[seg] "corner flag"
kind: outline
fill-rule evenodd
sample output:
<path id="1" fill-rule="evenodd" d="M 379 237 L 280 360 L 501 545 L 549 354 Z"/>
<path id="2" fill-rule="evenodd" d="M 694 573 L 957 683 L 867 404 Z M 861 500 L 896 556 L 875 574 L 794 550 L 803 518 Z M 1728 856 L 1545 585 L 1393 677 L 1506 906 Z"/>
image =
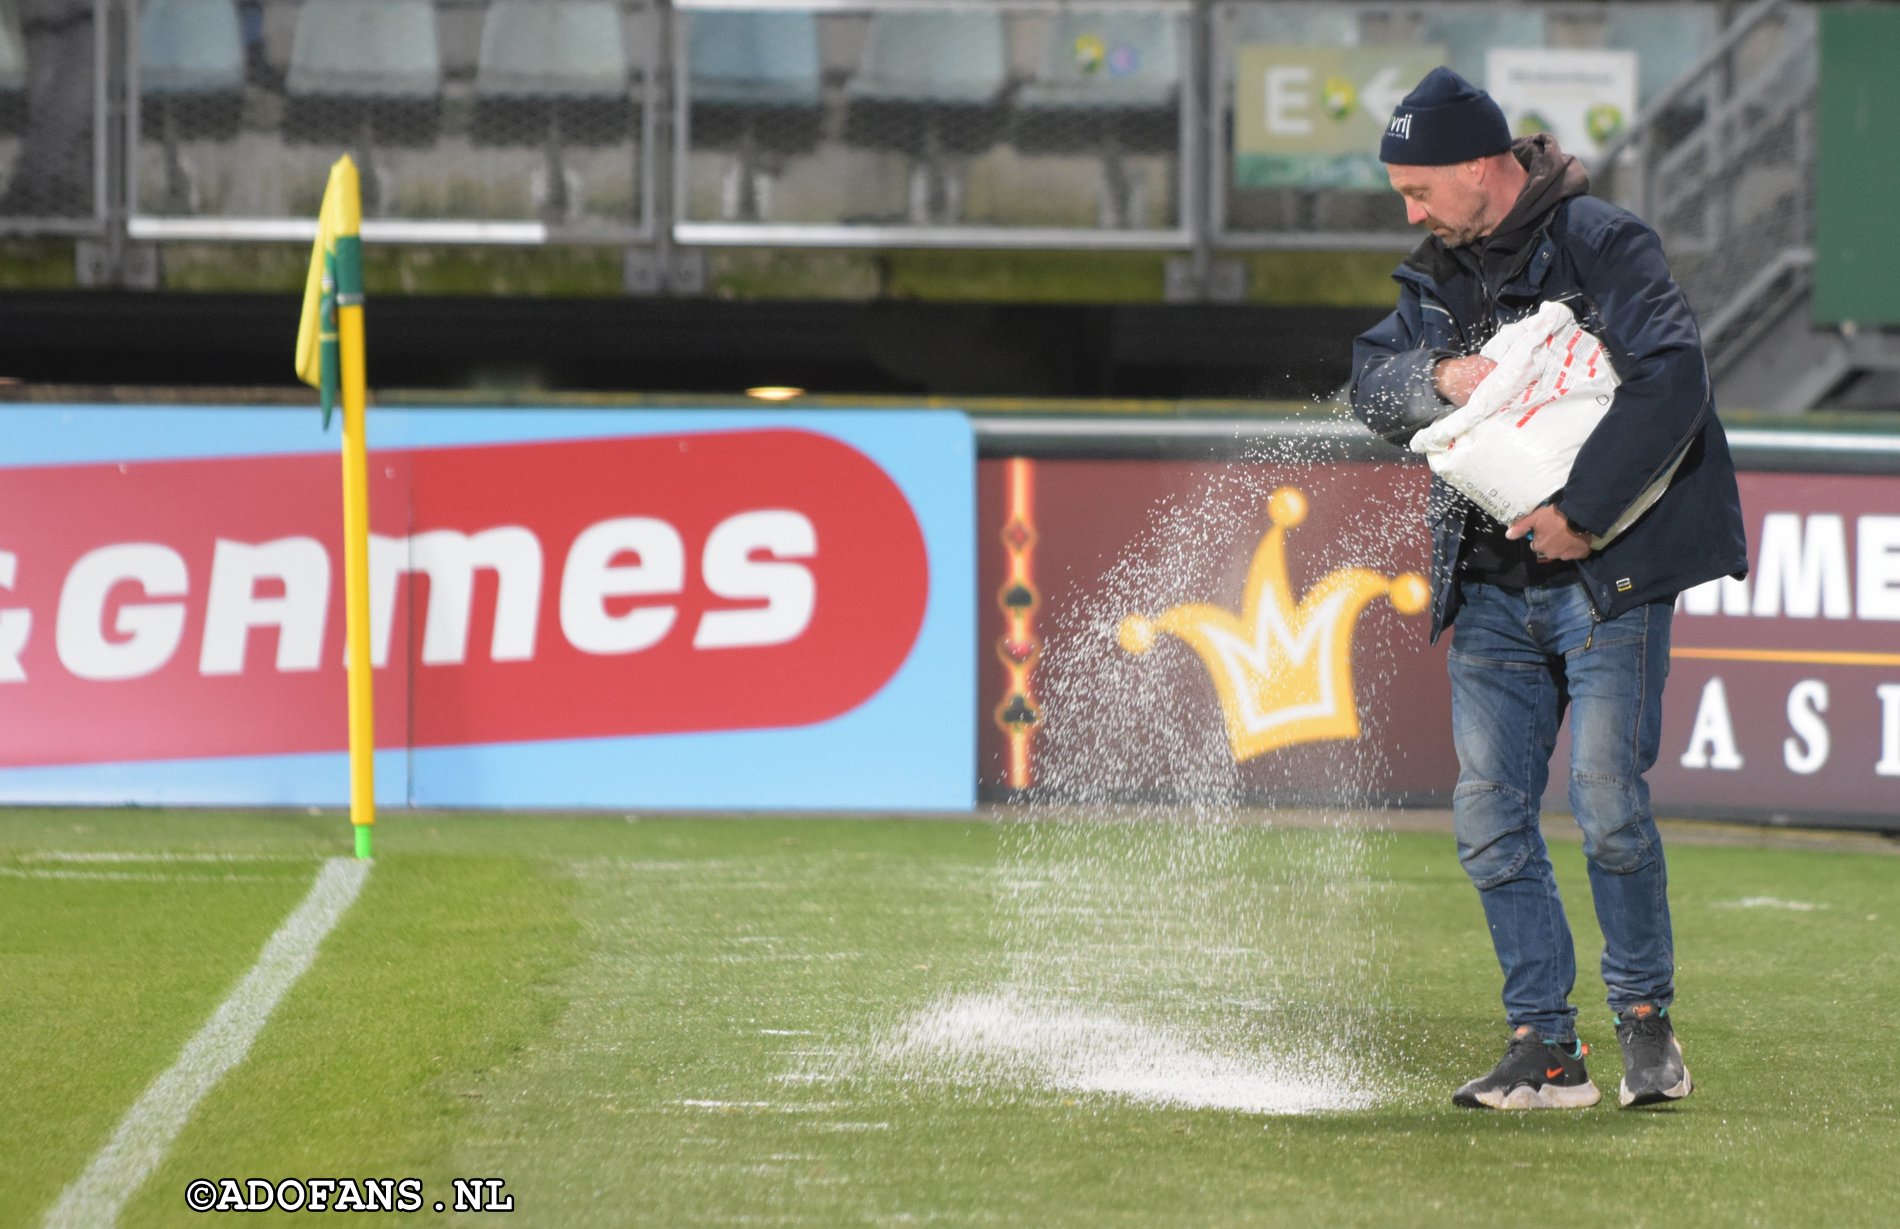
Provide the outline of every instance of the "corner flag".
<path id="1" fill-rule="evenodd" d="M 319 389 L 325 430 L 329 424 L 341 383 L 341 360 L 338 330 L 339 308 L 362 305 L 359 179 L 354 163 L 346 154 L 332 167 L 320 208 L 317 232 L 306 282 L 295 354 L 295 371 L 301 380 Z"/>
<path id="2" fill-rule="evenodd" d="M 356 165 L 346 154 L 333 165 L 325 190 L 305 290 L 295 352 L 295 374 L 319 390 L 325 430 L 340 394 L 344 411 L 342 437 L 346 623 L 348 650 L 349 759 L 351 778 L 351 813 L 357 857 L 369 859 L 374 818 L 373 761 L 373 679 L 369 642 L 367 454 L 366 450 L 366 376 L 360 219 L 360 188 Z"/>

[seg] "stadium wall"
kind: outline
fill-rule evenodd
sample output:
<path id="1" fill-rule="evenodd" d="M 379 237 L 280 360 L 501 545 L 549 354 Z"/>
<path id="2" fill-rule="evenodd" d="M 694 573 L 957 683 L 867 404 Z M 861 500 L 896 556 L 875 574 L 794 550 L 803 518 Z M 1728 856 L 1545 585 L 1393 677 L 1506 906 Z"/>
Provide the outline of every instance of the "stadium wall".
<path id="1" fill-rule="evenodd" d="M 388 806 L 960 810 L 983 798 L 1183 799 L 1205 783 L 1182 749 L 1215 757 L 1215 775 L 1262 804 L 1335 799 L 1444 803 L 1454 783 L 1442 651 L 1424 638 L 1424 468 L 1339 419 L 1098 406 L 747 410 L 645 403 L 637 408 L 386 408 L 371 415 L 379 797 Z M 0 527 L 0 800 L 18 803 L 337 805 L 345 798 L 339 503 L 334 444 L 304 407 L 11 406 Z M 1734 429 L 1754 572 L 1681 598 L 1655 803 L 1664 813 L 1900 829 L 1900 435 L 1868 430 Z"/>

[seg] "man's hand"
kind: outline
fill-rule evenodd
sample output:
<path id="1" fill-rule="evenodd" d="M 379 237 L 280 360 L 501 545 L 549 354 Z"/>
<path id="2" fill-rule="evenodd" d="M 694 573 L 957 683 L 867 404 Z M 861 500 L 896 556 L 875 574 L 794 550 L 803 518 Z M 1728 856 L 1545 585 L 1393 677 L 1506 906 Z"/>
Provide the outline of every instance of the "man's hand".
<path id="1" fill-rule="evenodd" d="M 1535 557 L 1540 561 L 1582 559 L 1591 553 L 1592 548 L 1587 538 L 1577 533 L 1556 506 L 1546 504 L 1535 509 L 1509 527 L 1505 536 L 1512 540 L 1530 537 Z"/>
<path id="2" fill-rule="evenodd" d="M 1457 406 L 1464 406 L 1478 385 L 1496 366 L 1495 362 L 1479 354 L 1440 360 L 1434 367 L 1434 387 L 1441 397 Z"/>

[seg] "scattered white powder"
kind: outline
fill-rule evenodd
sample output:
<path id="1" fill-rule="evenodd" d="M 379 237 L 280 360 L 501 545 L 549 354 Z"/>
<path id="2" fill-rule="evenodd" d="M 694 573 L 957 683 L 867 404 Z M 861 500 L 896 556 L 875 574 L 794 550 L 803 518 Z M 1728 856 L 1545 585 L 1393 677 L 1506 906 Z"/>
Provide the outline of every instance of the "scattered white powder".
<path id="1" fill-rule="evenodd" d="M 1184 1036 L 1105 1013 L 1032 1005 L 1009 992 L 966 995 L 932 1005 L 879 1047 L 879 1056 L 924 1077 L 959 1083 L 1011 1082 L 1060 1091 L 1114 1095 L 1147 1104 L 1273 1114 L 1366 1108 L 1377 1101 L 1373 1090 L 1304 1061 L 1259 1054 L 1217 1052 Z"/>
<path id="2" fill-rule="evenodd" d="M 1749 896 L 1732 901 L 1719 902 L 1717 907 L 1753 909 L 1775 909 L 1798 912 L 1810 912 L 1826 908 L 1824 904 L 1783 899 L 1770 896 Z"/>
<path id="3" fill-rule="evenodd" d="M 1255 603 L 1300 605 L 1321 578 L 1355 566 L 1391 574 L 1401 538 L 1423 545 L 1411 494 L 1320 532 L 1282 524 L 1305 579 L 1274 574 L 1249 593 L 1236 567 L 1260 551 L 1276 500 L 1316 508 L 1366 498 L 1341 472 L 1316 469 L 1304 443 L 1255 448 L 1242 465 L 1221 465 L 1151 507 L 1147 528 L 1093 584 L 1089 600 L 1052 603 L 1038 619 L 1036 774 L 1021 823 L 1004 826 L 992 930 L 1007 966 L 997 981 L 950 994 L 870 1044 L 871 1064 L 907 1079 L 973 1087 L 982 1095 L 1028 1089 L 1117 1097 L 1140 1104 L 1278 1114 L 1367 1108 L 1384 1095 L 1346 1056 L 1364 1051 L 1386 1013 L 1368 835 L 1352 822 L 1387 778 L 1379 738 L 1304 743 L 1298 756 L 1238 764 L 1207 681 L 1209 666 L 1180 641 L 1138 655 L 1122 646 L 1125 618 L 1152 619 L 1185 603 L 1218 603 L 1238 619 Z M 1369 715 L 1391 707 L 1386 638 L 1423 634 L 1416 620 L 1378 619 L 1354 626 L 1355 687 L 1347 702 Z M 1246 803 L 1317 792 L 1340 821 L 1281 841 L 1244 820 Z"/>

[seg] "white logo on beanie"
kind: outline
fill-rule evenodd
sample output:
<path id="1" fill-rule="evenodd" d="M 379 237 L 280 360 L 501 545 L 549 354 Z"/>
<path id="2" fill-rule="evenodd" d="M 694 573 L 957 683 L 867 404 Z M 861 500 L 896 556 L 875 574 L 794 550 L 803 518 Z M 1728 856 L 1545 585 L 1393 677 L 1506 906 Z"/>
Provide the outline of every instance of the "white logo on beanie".
<path id="1" fill-rule="evenodd" d="M 1414 114 L 1409 112 L 1402 114 L 1395 114 L 1390 121 L 1388 128 L 1388 133 L 1401 139 L 1409 140 L 1411 126 Z"/>

